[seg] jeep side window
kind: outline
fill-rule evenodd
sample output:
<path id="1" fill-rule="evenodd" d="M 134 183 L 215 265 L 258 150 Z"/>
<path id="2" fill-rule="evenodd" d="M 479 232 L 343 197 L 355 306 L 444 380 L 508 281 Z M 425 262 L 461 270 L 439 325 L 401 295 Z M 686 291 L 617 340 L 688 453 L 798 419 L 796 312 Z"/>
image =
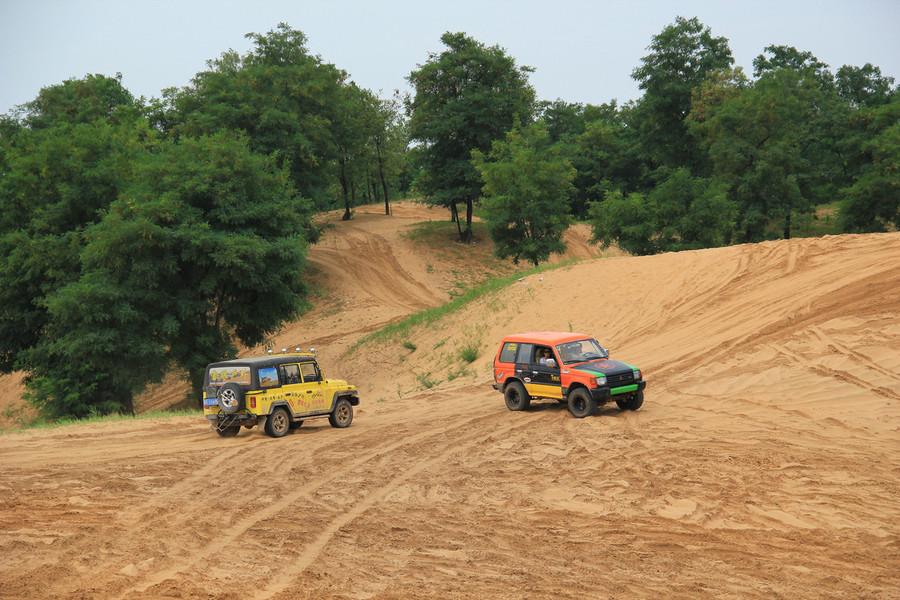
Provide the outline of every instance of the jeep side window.
<path id="1" fill-rule="evenodd" d="M 321 381 L 321 377 L 316 364 L 311 362 L 300 363 L 300 369 L 303 375 L 303 380 L 305 383 Z"/>
<path id="2" fill-rule="evenodd" d="M 286 384 L 296 384 L 301 382 L 300 375 L 300 370 L 298 364 L 281 365 L 281 373 L 280 373 L 282 382 Z"/>
<path id="3" fill-rule="evenodd" d="M 274 366 L 270 367 L 263 367 L 258 369 L 259 384 L 261 388 L 266 388 L 277 387 L 279 384 L 278 371 L 277 367 Z"/>
<path id="4" fill-rule="evenodd" d="M 516 352 L 519 344 L 515 342 L 508 342 L 504 344 L 504 345 L 500 355 L 499 361 L 503 363 L 511 363 L 515 362 Z"/>
<path id="5" fill-rule="evenodd" d="M 519 344 L 518 355 L 517 353 L 516 363 L 521 364 L 531 364 L 533 355 L 533 351 L 534 345 L 529 343 L 523 343 Z"/>

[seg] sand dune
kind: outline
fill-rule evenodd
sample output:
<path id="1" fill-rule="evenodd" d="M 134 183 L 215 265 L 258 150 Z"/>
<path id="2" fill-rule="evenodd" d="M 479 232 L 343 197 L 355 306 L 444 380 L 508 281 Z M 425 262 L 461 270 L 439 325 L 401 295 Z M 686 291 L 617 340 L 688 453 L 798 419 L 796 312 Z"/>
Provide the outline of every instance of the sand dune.
<path id="1" fill-rule="evenodd" d="M 0 436 L 0 597 L 21 598 L 321 598 L 861 597 L 896 598 L 900 577 L 900 233 L 783 241 L 646 257 L 591 260 L 531 277 L 397 340 L 350 349 L 359 335 L 417 308 L 439 302 L 443 274 L 427 269 L 427 258 L 394 236 L 384 219 L 359 214 L 341 239 L 327 240 L 311 254 L 312 263 L 333 282 L 324 303 L 279 337 L 320 342 L 323 362 L 332 375 L 346 376 L 361 386 L 363 402 L 352 428 L 341 432 L 318 422 L 276 441 L 254 430 L 229 440 L 216 438 L 199 419 L 186 418 L 77 426 Z M 595 417 L 576 421 L 555 403 L 512 414 L 489 385 L 491 356 L 504 332 L 542 328 L 593 332 L 619 357 L 642 366 L 649 383 L 644 409 L 631 414 L 606 407 Z M 474 342 L 481 354 L 473 364 L 464 363 L 458 350 Z"/>

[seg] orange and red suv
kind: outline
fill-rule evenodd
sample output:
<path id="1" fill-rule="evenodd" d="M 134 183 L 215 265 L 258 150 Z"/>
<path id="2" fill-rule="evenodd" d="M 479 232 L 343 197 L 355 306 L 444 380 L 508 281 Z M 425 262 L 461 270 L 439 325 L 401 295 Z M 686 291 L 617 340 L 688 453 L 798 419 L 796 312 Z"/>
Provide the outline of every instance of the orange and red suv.
<path id="1" fill-rule="evenodd" d="M 546 398 L 566 402 L 572 415 L 580 419 L 593 413 L 599 405 L 613 399 L 621 410 L 638 410 L 643 403 L 643 391 L 646 385 L 640 370 L 633 365 L 609 359 L 608 351 L 591 336 L 568 332 L 531 332 L 505 336 L 494 360 L 494 388 L 502 392 L 509 410 L 518 411 L 527 409 L 532 398 Z"/>

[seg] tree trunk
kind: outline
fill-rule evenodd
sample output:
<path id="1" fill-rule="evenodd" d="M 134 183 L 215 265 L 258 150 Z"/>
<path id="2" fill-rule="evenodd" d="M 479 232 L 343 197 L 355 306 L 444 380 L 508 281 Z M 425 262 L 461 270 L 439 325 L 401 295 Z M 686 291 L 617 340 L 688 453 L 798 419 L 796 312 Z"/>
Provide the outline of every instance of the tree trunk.
<path id="1" fill-rule="evenodd" d="M 342 189 L 342 193 L 345 206 L 345 212 L 341 219 L 346 222 L 352 218 L 349 191 L 349 185 L 346 174 L 346 160 L 341 156 L 340 163 L 340 181 Z"/>
<path id="2" fill-rule="evenodd" d="M 377 154 L 378 172 L 382 188 L 385 205 L 385 213 L 387 216 L 391 214 L 388 188 L 384 171 L 384 162 L 380 150 L 376 145 Z"/>
<path id="3" fill-rule="evenodd" d="M 473 211 L 473 207 L 474 201 L 469 197 L 466 201 L 466 225 L 465 238 L 463 241 L 467 242 L 471 242 L 473 238 L 472 225 Z"/>
<path id="4" fill-rule="evenodd" d="M 463 242 L 463 233 L 459 217 L 458 210 L 456 202 L 452 202 L 450 206 L 451 206 L 451 221 L 456 223 L 458 231 L 459 240 Z"/>

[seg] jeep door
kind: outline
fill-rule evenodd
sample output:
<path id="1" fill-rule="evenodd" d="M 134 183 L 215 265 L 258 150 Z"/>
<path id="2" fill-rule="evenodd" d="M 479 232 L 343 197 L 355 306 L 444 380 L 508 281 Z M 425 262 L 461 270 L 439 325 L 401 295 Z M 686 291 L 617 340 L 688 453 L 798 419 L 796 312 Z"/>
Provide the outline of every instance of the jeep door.
<path id="1" fill-rule="evenodd" d="M 302 379 L 300 373 L 299 365 L 295 363 L 286 363 L 278 366 L 278 373 L 281 384 L 280 393 L 283 399 L 287 401 L 294 415 L 306 412 L 303 402 L 303 396 Z"/>
<path id="2" fill-rule="evenodd" d="M 327 387 L 323 381 L 322 375 L 316 363 L 311 361 L 299 363 L 300 372 L 302 376 L 301 395 L 310 412 L 320 413 L 329 411 L 331 407 L 332 398 L 327 397 L 326 390 Z"/>

